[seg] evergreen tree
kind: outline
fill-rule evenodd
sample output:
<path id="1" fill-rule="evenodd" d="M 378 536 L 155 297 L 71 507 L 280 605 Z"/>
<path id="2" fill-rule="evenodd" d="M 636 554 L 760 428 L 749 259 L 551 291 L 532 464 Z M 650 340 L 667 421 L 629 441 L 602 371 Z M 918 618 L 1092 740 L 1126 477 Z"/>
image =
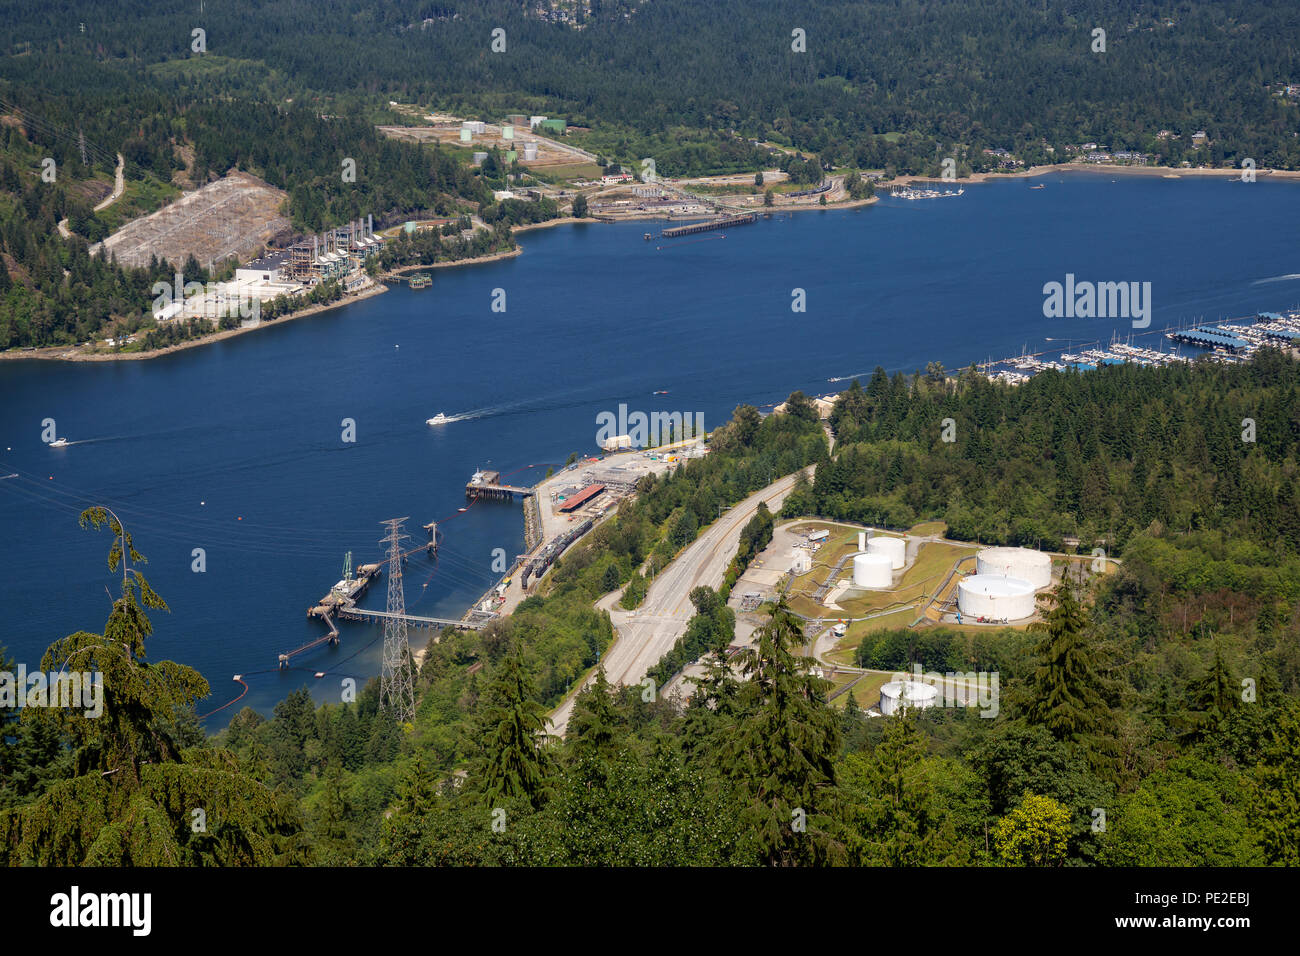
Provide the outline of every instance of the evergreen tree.
<path id="1" fill-rule="evenodd" d="M 614 704 L 603 666 L 599 666 L 592 684 L 580 692 L 575 700 L 567 731 L 568 750 L 576 757 L 607 755 L 615 741 L 617 729 L 620 719 Z"/>
<path id="2" fill-rule="evenodd" d="M 1106 739 L 1113 733 L 1114 721 L 1103 694 L 1103 683 L 1098 674 L 1095 654 L 1090 643 L 1088 614 L 1076 595 L 1074 585 L 1064 578 L 1052 592 L 1053 606 L 1043 619 L 1030 625 L 1030 630 L 1043 636 L 1034 649 L 1037 664 L 1029 682 L 1026 718 L 1030 723 L 1044 726 L 1055 738 L 1084 746 L 1093 762 L 1102 761 L 1112 748 Z"/>
<path id="3" fill-rule="evenodd" d="M 551 762 L 545 746 L 546 712 L 535 699 L 536 689 L 526 670 L 521 647 L 515 643 L 504 657 L 485 695 L 486 703 L 482 719 L 483 752 L 477 764 L 477 788 L 489 805 L 502 798 L 524 798 L 536 808 L 546 802 Z"/>
<path id="4" fill-rule="evenodd" d="M 803 642 L 802 627 L 782 598 L 772 608 L 769 619 L 756 634 L 756 645 L 737 654 L 734 662 L 747 680 L 741 688 L 742 716 L 720 747 L 719 767 L 746 799 L 741 820 L 755 834 L 760 860 L 767 865 L 821 863 L 846 859 L 842 806 L 837 786 L 833 758 L 839 748 L 839 724 L 825 700 L 826 682 L 808 673 L 809 663 L 793 653 Z"/>

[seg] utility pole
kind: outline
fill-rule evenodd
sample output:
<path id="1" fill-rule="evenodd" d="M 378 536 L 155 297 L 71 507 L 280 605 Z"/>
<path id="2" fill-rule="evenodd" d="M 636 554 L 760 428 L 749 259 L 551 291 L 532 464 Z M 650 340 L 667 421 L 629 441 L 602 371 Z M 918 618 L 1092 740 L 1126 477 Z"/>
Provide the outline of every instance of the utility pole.
<path id="1" fill-rule="evenodd" d="M 84 132 L 79 130 L 78 140 L 80 155 L 83 167 L 88 165 L 87 160 Z"/>
<path id="2" fill-rule="evenodd" d="M 389 545 L 387 610 L 389 615 L 385 620 L 381 678 L 381 708 L 390 712 L 400 723 L 410 722 L 414 716 L 413 669 L 410 665 L 409 646 L 402 575 L 402 543 L 407 537 L 402 531 L 405 517 L 381 522 L 389 531 L 380 543 Z"/>

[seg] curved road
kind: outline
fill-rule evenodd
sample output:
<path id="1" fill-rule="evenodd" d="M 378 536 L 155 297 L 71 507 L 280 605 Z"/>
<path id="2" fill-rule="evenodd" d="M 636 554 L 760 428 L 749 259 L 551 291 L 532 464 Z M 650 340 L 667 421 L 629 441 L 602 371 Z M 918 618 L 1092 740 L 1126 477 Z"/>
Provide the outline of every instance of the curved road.
<path id="1" fill-rule="evenodd" d="M 781 478 L 734 506 L 711 525 L 666 568 L 655 577 L 641 606 L 633 611 L 622 611 L 612 607 L 617 592 L 602 599 L 597 605 L 610 611 L 616 634 L 615 641 L 601 662 L 611 684 L 634 685 L 640 683 L 652 667 L 668 652 L 683 633 L 695 610 L 688 596 L 696 586 L 720 587 L 727 568 L 738 549 L 740 531 L 755 513 L 760 502 L 765 502 L 772 511 L 777 510 L 793 488 L 797 472 Z M 589 679 L 570 694 L 551 716 L 548 733 L 563 737 L 578 690 L 590 683 Z"/>

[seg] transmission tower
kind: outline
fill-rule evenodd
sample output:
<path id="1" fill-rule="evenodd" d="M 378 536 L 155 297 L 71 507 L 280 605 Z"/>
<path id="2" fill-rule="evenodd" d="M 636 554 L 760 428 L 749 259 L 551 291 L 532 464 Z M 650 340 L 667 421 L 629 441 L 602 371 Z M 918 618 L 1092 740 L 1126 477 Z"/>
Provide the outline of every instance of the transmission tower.
<path id="1" fill-rule="evenodd" d="M 392 713 L 399 722 L 410 722 L 414 716 L 413 670 L 409 663 L 409 648 L 402 575 L 402 543 L 407 537 L 402 531 L 405 517 L 381 522 L 389 531 L 380 543 L 388 545 L 388 575 L 387 616 L 385 623 L 381 677 L 381 706 Z"/>

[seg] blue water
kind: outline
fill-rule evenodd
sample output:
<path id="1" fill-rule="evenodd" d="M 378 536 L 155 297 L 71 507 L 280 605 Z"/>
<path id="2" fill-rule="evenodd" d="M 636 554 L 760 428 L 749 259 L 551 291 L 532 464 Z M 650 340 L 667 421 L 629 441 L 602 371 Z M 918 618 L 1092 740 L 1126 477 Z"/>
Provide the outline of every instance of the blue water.
<path id="1" fill-rule="evenodd" d="M 495 580 L 492 549 L 522 549 L 520 506 L 482 503 L 462 514 L 464 483 L 477 466 L 498 469 L 526 484 L 574 451 L 595 452 L 596 414 L 608 410 L 701 412 L 709 429 L 724 421 L 738 402 L 772 403 L 797 388 L 820 395 L 834 388 L 827 379 L 885 369 L 910 371 L 936 359 L 950 368 L 1030 350 L 1073 345 L 1130 332 L 1126 321 L 1042 318 L 1043 283 L 1077 279 L 1152 281 L 1154 328 L 1291 307 L 1300 301 L 1300 272 L 1294 228 L 1300 209 L 1300 184 L 1070 175 L 973 187 L 957 200 L 889 201 L 858 210 L 804 212 L 733 230 L 721 239 L 644 242 L 645 223 L 565 227 L 522 235 L 523 256 L 493 264 L 437 271 L 429 290 L 406 289 L 211 345 L 144 362 L 98 363 L 0 362 L 0 476 L 0 508 L 6 565 L 0 584 L 0 645 L 33 668 L 50 641 L 75 630 L 101 628 L 115 581 L 103 564 L 110 540 L 77 528 L 76 513 L 92 502 L 115 507 L 150 561 L 144 572 L 172 609 L 155 615 L 150 657 L 180 660 L 201 670 L 214 687 L 200 714 L 225 705 L 243 690 L 230 677 L 242 673 L 251 690 L 241 702 L 265 710 L 300 685 L 337 700 L 339 677 L 377 674 L 382 628 L 345 622 L 341 646 L 317 648 L 280 673 L 276 656 L 324 633 L 305 613 L 341 575 L 345 551 L 359 564 L 380 558 L 381 519 L 404 516 L 415 543 L 425 522 L 444 518 L 445 541 L 437 565 L 416 554 L 406 568 L 406 606 L 419 613 L 456 617 Z M 51 450 L 39 440 L 45 417 L 75 445 Z M 471 416 L 435 430 L 423 422 L 437 411 Z M 806 290 L 807 312 L 790 311 L 795 288 Z M 383 578 L 362 604 L 384 607 Z M 341 441 L 344 418 L 356 420 L 356 443 Z M 206 549 L 206 572 L 191 571 L 194 548 Z M 490 310 L 497 288 L 506 290 L 506 313 Z M 228 721 L 234 706 L 211 717 L 210 727 Z"/>

